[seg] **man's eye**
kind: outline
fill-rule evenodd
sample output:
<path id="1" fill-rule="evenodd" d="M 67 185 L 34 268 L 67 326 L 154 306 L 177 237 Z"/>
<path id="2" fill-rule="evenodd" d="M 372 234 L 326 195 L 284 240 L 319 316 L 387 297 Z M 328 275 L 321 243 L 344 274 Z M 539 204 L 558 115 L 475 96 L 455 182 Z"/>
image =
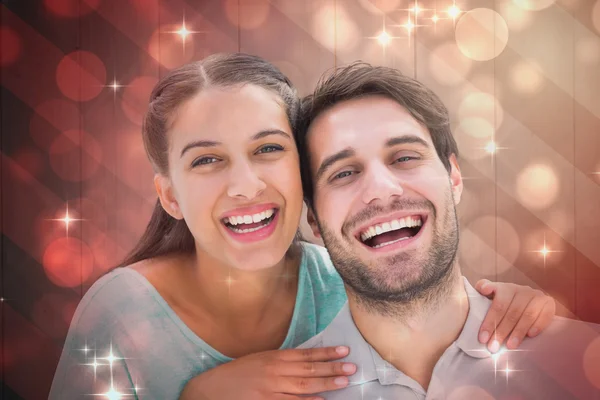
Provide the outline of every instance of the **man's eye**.
<path id="1" fill-rule="evenodd" d="M 193 167 L 195 167 L 201 165 L 205 165 L 214 163 L 218 161 L 219 161 L 219 159 L 215 157 L 200 157 L 193 161 L 192 166 Z"/>
<path id="2" fill-rule="evenodd" d="M 395 162 L 405 162 L 418 159 L 415 157 L 408 156 L 404 156 L 395 160 Z"/>
<path id="3" fill-rule="evenodd" d="M 270 153 L 283 150 L 283 147 L 276 145 L 266 145 L 262 147 L 257 151 L 257 154 L 261 154 Z"/>
<path id="4" fill-rule="evenodd" d="M 335 175 L 332 180 L 335 180 L 344 178 L 353 174 L 353 171 L 344 171 Z"/>

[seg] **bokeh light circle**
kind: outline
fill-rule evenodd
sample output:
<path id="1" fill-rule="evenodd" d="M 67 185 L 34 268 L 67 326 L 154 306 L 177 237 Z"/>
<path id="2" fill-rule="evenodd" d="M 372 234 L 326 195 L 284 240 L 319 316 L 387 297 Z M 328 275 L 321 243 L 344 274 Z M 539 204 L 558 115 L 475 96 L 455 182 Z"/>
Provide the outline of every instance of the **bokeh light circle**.
<path id="1" fill-rule="evenodd" d="M 547 8 L 555 3 L 555 0 L 512 0 L 516 5 L 526 10 L 538 11 Z"/>
<path id="2" fill-rule="evenodd" d="M 78 0 L 44 0 L 44 4 L 47 10 L 53 14 L 60 17 L 75 18 L 88 14 L 97 9 L 101 2 L 101 0 L 84 0 L 86 1 Z"/>
<path id="3" fill-rule="evenodd" d="M 147 110 L 151 93 L 158 80 L 157 78 L 148 76 L 142 76 L 135 79 L 129 83 L 123 92 L 121 99 L 121 104 L 123 111 L 129 120 L 137 125 L 141 126 L 144 115 Z"/>
<path id="4" fill-rule="evenodd" d="M 498 9 L 503 17 L 508 26 L 511 31 L 521 31 L 525 29 L 531 25 L 533 18 L 533 13 L 518 6 L 513 3 L 509 2 L 505 2 L 498 5 Z"/>
<path id="5" fill-rule="evenodd" d="M 461 16 L 456 25 L 455 34 L 456 42 L 461 52 L 468 58 L 478 61 L 488 61 L 498 56 L 504 49 L 508 43 L 509 33 L 507 25 L 502 16 L 493 10 L 486 8 L 478 8 L 469 11 Z"/>
<path id="6" fill-rule="evenodd" d="M 345 9 L 342 4 L 335 7 L 331 4 L 323 4 L 316 12 L 311 20 L 311 29 L 313 37 L 317 39 L 321 45 L 331 51 L 346 52 L 352 52 L 360 42 L 361 35 L 355 22 Z M 337 21 L 335 25 L 330 22 L 334 19 Z"/>
<path id="7" fill-rule="evenodd" d="M 250 30 L 258 28 L 265 23 L 270 13 L 271 5 L 269 0 L 253 0 L 241 2 L 237 0 L 226 0 L 224 4 L 226 15 L 230 23 L 241 28 L 241 29 Z"/>
<path id="8" fill-rule="evenodd" d="M 69 130 L 64 132 L 55 139 L 49 150 L 50 164 L 55 173 L 64 180 L 77 182 L 89 179 L 98 169 L 102 161 L 102 149 L 94 137 L 85 131 L 77 130 Z"/>
<path id="9" fill-rule="evenodd" d="M 520 202 L 528 208 L 537 210 L 547 208 L 555 202 L 560 189 L 560 184 L 556 174 L 550 166 L 542 164 L 534 164 L 525 168 L 519 173 L 516 183 L 516 191 Z"/>
<path id="10" fill-rule="evenodd" d="M 600 338 L 595 338 L 588 346 L 583 356 L 583 367 L 585 375 L 589 382 L 596 388 L 600 389 Z"/>
<path id="11" fill-rule="evenodd" d="M 106 69 L 104 63 L 93 53 L 86 51 L 75 51 L 63 57 L 57 66 L 56 75 L 56 81 L 61 92 L 68 98 L 77 101 L 87 101 L 96 97 L 104 88 L 106 84 Z"/>
<path id="12" fill-rule="evenodd" d="M 539 92 L 545 83 L 545 79 L 541 69 L 534 61 L 520 61 L 509 71 L 509 80 L 513 88 L 518 92 L 522 94 L 533 94 Z"/>
<path id="13" fill-rule="evenodd" d="M 42 149 L 48 150 L 54 140 L 61 132 L 73 129 L 77 129 L 79 125 L 79 111 L 76 105 L 69 101 L 62 99 L 51 99 L 42 103 L 35 107 L 35 113 L 30 122 L 30 135 L 34 142 Z"/>
<path id="14" fill-rule="evenodd" d="M 76 238 L 72 237 L 65 237 L 53 241 L 46 249 L 43 255 L 42 263 L 46 274 L 50 281 L 56 285 L 62 287 L 76 287 L 89 278 L 92 272 L 94 260 L 93 254 L 88 245 Z"/>
<path id="15" fill-rule="evenodd" d="M 15 62 L 19 57 L 22 51 L 22 43 L 21 39 L 17 33 L 9 27 L 3 26 L 0 29 L 0 47 L 3 51 L 0 51 L 0 66 L 4 67 L 9 65 Z"/>
<path id="16" fill-rule="evenodd" d="M 495 97 L 490 94 L 483 92 L 473 92 L 466 95 L 459 105 L 458 115 L 461 120 L 472 117 L 478 117 L 484 119 L 497 128 L 501 127 L 504 115 L 503 109 Z M 476 134 L 475 137 L 481 137 L 481 134 Z"/>
<path id="17" fill-rule="evenodd" d="M 448 42 L 437 47 L 430 55 L 428 61 L 429 70 L 435 79 L 442 84 L 450 86 L 454 86 L 466 80 L 472 66 L 472 60 L 464 56 L 457 46 L 454 42 Z"/>

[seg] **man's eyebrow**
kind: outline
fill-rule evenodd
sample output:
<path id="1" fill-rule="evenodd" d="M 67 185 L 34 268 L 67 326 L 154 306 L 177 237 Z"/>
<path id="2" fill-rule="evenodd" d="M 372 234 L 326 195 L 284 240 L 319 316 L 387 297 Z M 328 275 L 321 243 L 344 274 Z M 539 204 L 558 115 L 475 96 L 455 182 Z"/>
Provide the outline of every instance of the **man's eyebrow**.
<path id="1" fill-rule="evenodd" d="M 194 141 L 189 143 L 182 149 L 180 157 L 184 157 L 182 156 L 189 150 L 196 147 L 215 147 L 221 144 L 221 142 L 205 140 L 200 140 L 198 141 Z"/>
<path id="2" fill-rule="evenodd" d="M 182 149 L 180 157 L 182 157 L 189 150 L 196 147 L 215 147 L 223 143 L 217 141 L 203 140 L 195 141 L 188 144 Z M 251 137 L 251 140 L 256 140 L 272 135 L 278 135 L 283 136 L 291 140 L 294 140 L 289 134 L 281 130 L 275 129 L 271 129 L 267 130 L 263 130 L 257 133 Z"/>
<path id="3" fill-rule="evenodd" d="M 419 144 L 427 148 L 431 147 L 425 140 L 417 136 L 413 135 L 405 135 L 391 138 L 386 141 L 385 146 L 390 147 L 401 144 Z"/>
<path id="4" fill-rule="evenodd" d="M 339 161 L 354 156 L 356 153 L 354 149 L 348 147 L 326 158 L 320 165 L 317 171 L 315 180 L 318 181 L 325 172 L 329 168 L 334 164 Z"/>

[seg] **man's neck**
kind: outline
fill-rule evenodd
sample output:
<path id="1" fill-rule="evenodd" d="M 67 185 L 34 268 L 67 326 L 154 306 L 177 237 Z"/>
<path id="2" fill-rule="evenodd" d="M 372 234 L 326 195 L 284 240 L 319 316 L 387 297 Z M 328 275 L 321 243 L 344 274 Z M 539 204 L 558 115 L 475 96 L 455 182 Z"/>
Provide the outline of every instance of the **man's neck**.
<path id="1" fill-rule="evenodd" d="M 435 292 L 438 296 L 430 296 L 413 304 L 395 304 L 399 309 L 385 315 L 374 313 L 372 309 L 363 307 L 352 292 L 348 291 L 349 305 L 355 324 L 364 338 L 382 357 L 396 368 L 419 383 L 426 391 L 436 363 L 444 352 L 459 336 L 467 319 L 469 304 L 460 270 L 457 265 L 450 272 L 446 282 L 442 282 Z"/>

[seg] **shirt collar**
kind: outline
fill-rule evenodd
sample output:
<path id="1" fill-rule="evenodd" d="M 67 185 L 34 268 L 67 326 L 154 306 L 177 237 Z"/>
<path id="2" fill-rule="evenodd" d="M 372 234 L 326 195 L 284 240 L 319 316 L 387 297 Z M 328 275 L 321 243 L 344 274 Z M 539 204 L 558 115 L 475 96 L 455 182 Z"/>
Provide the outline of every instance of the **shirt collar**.
<path id="1" fill-rule="evenodd" d="M 368 344 L 356 326 L 350 312 L 347 301 L 328 329 L 332 328 L 339 335 L 340 343 L 344 343 L 350 346 L 350 354 L 343 360 L 357 365 L 357 372 L 349 378 L 350 385 L 358 385 L 366 382 L 378 380 L 382 385 L 399 384 L 411 387 L 416 390 L 422 391 L 419 385 L 381 357 L 374 348 Z M 491 304 L 490 300 L 478 293 L 470 284 L 467 279 L 463 277 L 464 284 L 469 303 L 469 310 L 465 324 L 458 338 L 454 343 L 462 351 L 473 358 L 489 358 L 491 354 L 485 344 L 481 344 L 478 339 L 478 332 Z"/>

